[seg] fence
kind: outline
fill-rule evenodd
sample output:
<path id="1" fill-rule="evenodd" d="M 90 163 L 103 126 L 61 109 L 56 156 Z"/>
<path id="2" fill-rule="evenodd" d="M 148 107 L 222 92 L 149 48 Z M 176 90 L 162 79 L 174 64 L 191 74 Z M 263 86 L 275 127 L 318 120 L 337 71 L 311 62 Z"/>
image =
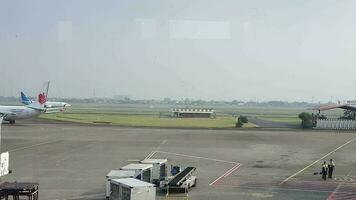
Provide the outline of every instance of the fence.
<path id="1" fill-rule="evenodd" d="M 356 120 L 351 120 L 333 119 L 318 119 L 316 125 L 316 129 L 323 129 L 340 130 L 356 130 Z"/>

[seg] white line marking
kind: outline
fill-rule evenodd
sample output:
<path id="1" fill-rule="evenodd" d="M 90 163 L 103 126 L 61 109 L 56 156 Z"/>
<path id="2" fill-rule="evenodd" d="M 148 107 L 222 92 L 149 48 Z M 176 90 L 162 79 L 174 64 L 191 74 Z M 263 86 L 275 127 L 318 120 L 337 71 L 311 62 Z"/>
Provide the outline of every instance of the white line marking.
<path id="1" fill-rule="evenodd" d="M 157 146 L 154 151 L 152 151 L 144 158 L 146 159 L 150 159 L 152 157 L 154 157 L 152 156 L 156 153 L 156 149 L 157 150 L 164 144 L 169 140 L 165 139 L 160 143 L 161 144 Z"/>
<path id="2" fill-rule="evenodd" d="M 82 195 L 81 196 L 66 198 L 68 199 L 61 199 L 64 200 L 70 200 L 79 199 L 77 198 L 81 199 L 96 198 L 100 198 L 106 195 L 105 193 L 100 193 L 98 194 Z"/>
<path id="3" fill-rule="evenodd" d="M 209 184 L 211 186 L 213 185 L 222 179 L 228 176 L 235 171 L 241 166 L 241 164 L 237 164 L 234 166 L 219 177 Z"/>
<path id="4" fill-rule="evenodd" d="M 228 173 L 224 175 L 224 179 L 225 178 L 231 174 L 235 171 L 239 169 L 241 165 L 242 164 L 238 164 L 237 166 L 236 164 L 236 167 Z"/>
<path id="5" fill-rule="evenodd" d="M 160 145 L 160 146 L 166 143 L 167 141 L 167 139 L 166 139 L 162 141 Z"/>
<path id="6" fill-rule="evenodd" d="M 338 185 L 334 190 L 328 197 L 327 200 L 331 200 L 335 199 L 334 196 L 334 195 L 338 193 L 338 191 L 341 187 L 346 181 L 344 181 L 338 184 Z M 352 170 L 345 176 L 348 177 L 352 174 L 353 170 Z"/>
<path id="7" fill-rule="evenodd" d="M 151 153 L 147 155 L 145 159 L 149 159 L 153 157 L 153 155 L 157 152 L 155 151 L 151 151 L 153 152 L 149 152 Z"/>
<path id="8" fill-rule="evenodd" d="M 298 175 L 307 169 L 319 162 L 323 159 L 327 157 L 332 154 L 338 150 L 342 148 L 348 144 L 354 141 L 355 139 L 356 141 L 356 137 L 348 141 L 342 145 L 338 147 L 332 151 L 315 161 L 307 166 L 301 170 L 297 172 L 290 176 L 280 183 L 278 184 L 280 185 L 288 181 L 292 178 Z"/>
<path id="9" fill-rule="evenodd" d="M 43 145 L 54 143 L 58 142 L 60 140 L 54 140 L 56 141 L 52 141 L 44 142 L 32 145 L 29 146 L 16 148 L 8 151 L 8 152 L 12 152 L 22 150 L 31 148 Z"/>
<path id="10" fill-rule="evenodd" d="M 140 161 L 141 160 L 134 159 L 130 159 L 125 161 L 133 163 L 139 163 Z"/>
<path id="11" fill-rule="evenodd" d="M 155 153 L 160 153 L 173 155 L 187 157 L 199 159 L 209 160 L 211 161 L 220 162 L 232 164 L 240 164 L 236 162 L 223 160 L 210 158 L 198 156 L 190 155 L 175 153 L 169 152 L 159 151 L 155 151 Z"/>
<path id="12" fill-rule="evenodd" d="M 271 187 L 258 187 L 248 186 L 244 186 L 240 188 L 247 189 L 254 189 L 254 190 L 258 189 L 271 190 L 288 191 L 292 191 L 307 192 L 314 192 L 325 193 L 329 193 L 333 191 L 324 190 L 320 190 L 310 189 L 311 190 L 303 189 L 299 189 L 287 188 Z M 219 187 L 230 187 L 228 188 L 232 187 L 230 185 L 226 186 L 228 185 L 219 185 Z"/>

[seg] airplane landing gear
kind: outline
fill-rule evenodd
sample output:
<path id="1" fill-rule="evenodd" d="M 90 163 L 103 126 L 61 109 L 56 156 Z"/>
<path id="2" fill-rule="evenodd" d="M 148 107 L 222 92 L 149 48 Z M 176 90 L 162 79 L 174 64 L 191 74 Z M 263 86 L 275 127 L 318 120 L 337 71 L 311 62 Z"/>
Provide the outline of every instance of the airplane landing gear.
<path id="1" fill-rule="evenodd" d="M 10 120 L 9 123 L 11 124 L 15 124 L 15 120 Z"/>

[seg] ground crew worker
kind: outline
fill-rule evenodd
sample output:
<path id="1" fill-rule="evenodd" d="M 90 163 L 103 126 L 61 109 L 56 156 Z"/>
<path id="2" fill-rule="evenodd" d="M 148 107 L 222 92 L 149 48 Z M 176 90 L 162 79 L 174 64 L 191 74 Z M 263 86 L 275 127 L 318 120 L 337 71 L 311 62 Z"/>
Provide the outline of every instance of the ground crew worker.
<path id="1" fill-rule="evenodd" d="M 335 166 L 335 164 L 331 158 L 328 165 L 328 178 L 332 178 L 333 173 Z"/>
<path id="2" fill-rule="evenodd" d="M 325 160 L 324 163 L 322 165 L 322 171 L 321 172 L 323 181 L 324 180 L 326 180 L 326 178 L 328 171 L 328 166 Z"/>

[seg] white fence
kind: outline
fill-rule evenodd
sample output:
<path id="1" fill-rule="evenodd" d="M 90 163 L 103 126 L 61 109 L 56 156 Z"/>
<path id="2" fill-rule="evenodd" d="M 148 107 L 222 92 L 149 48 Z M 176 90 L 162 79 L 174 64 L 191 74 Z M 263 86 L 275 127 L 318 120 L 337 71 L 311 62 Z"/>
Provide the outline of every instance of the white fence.
<path id="1" fill-rule="evenodd" d="M 356 130 L 356 120 L 351 120 L 333 119 L 319 119 L 317 120 L 316 129 L 324 129 L 341 130 Z"/>

